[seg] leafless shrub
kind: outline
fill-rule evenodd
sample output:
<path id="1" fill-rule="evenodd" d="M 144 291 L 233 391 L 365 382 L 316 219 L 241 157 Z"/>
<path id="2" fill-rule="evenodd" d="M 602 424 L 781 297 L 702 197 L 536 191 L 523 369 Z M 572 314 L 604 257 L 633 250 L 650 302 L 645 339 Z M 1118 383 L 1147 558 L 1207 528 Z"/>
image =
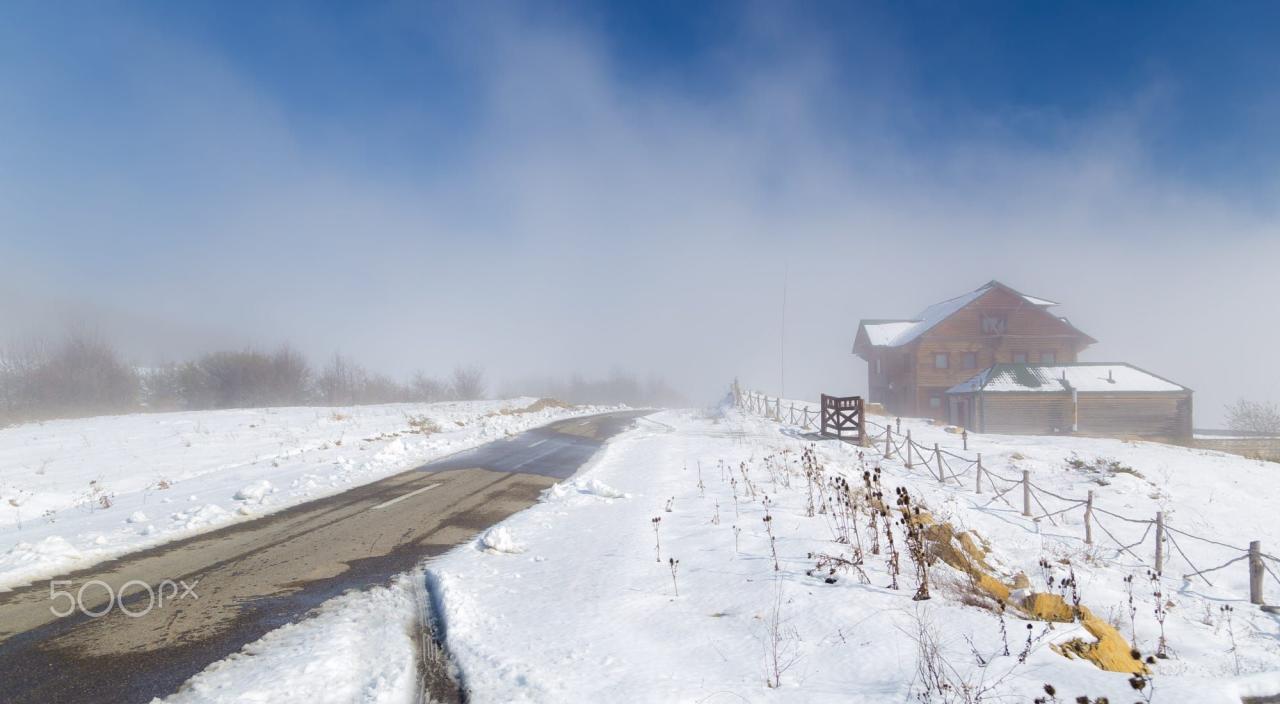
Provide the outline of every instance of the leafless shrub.
<path id="1" fill-rule="evenodd" d="M 408 385 L 410 400 L 419 402 L 430 403 L 446 400 L 448 394 L 448 385 L 437 379 L 430 377 L 420 371 L 414 374 Z"/>
<path id="2" fill-rule="evenodd" d="M 862 566 L 862 554 L 857 550 L 850 559 L 840 555 L 832 555 L 825 553 L 810 553 L 808 558 L 817 560 L 815 567 L 805 572 L 810 576 L 822 576 L 825 583 L 834 584 L 837 580 L 837 574 L 842 571 L 849 571 L 857 575 L 861 583 L 869 584 L 870 580 Z"/>
<path id="3" fill-rule="evenodd" d="M 937 631 L 924 612 L 917 610 L 914 615 L 913 630 L 909 634 L 915 642 L 917 652 L 915 686 L 916 698 L 923 704 L 951 704 L 955 703 L 976 704 L 982 701 L 989 688 L 973 683 L 970 677 L 955 667 L 945 655 L 942 643 Z"/>
<path id="4" fill-rule="evenodd" d="M 303 404 L 310 400 L 312 373 L 307 361 L 290 346 L 284 345 L 271 355 L 252 350 L 212 352 L 203 356 L 193 364 L 169 369 L 157 375 L 157 385 L 168 393 L 181 395 L 184 408 L 237 408 Z M 157 398 L 158 404 L 165 401 Z"/>
<path id="5" fill-rule="evenodd" d="M 80 503 L 91 511 L 95 508 L 108 509 L 114 504 L 114 494 L 100 481 L 96 479 L 89 481 L 89 486 Z"/>
<path id="6" fill-rule="evenodd" d="M 919 517 L 920 508 L 912 504 L 911 496 L 906 488 L 900 486 L 896 491 L 897 498 L 896 503 L 901 516 L 900 522 L 906 535 L 908 554 L 915 568 L 917 587 L 913 600 L 921 601 L 930 599 L 929 584 L 929 566 L 930 558 L 927 552 L 927 543 Z"/>
<path id="7" fill-rule="evenodd" d="M 765 525 L 769 538 L 774 567 L 775 572 L 779 571 L 780 567 L 776 549 L 776 538 L 773 532 L 773 518 L 769 511 L 770 503 L 768 496 L 764 496 L 763 503 L 765 514 L 762 520 Z"/>
<path id="8" fill-rule="evenodd" d="M 977 581 L 973 575 L 962 571 L 950 570 L 944 570 L 930 576 L 930 580 L 934 589 L 941 592 L 947 599 L 988 611 L 995 614 L 1001 609 L 999 600 L 989 595 L 979 587 Z"/>
<path id="9" fill-rule="evenodd" d="M 115 350 L 99 337 L 74 332 L 53 348 L 37 342 L 0 353 L 0 422 L 16 422 L 61 417 L 71 417 L 126 412 L 137 408 L 141 394 L 139 377 L 131 366 L 123 362 Z"/>
<path id="10" fill-rule="evenodd" d="M 1241 664 L 1241 660 L 1234 631 L 1233 616 L 1234 610 L 1232 606 L 1224 604 L 1220 607 L 1220 611 L 1225 621 L 1228 634 L 1231 646 L 1228 652 L 1233 656 L 1235 673 L 1237 676 L 1241 674 L 1242 669 Z"/>
<path id="11" fill-rule="evenodd" d="M 773 597 L 767 619 L 767 636 L 765 657 L 766 661 L 766 683 L 769 688 L 776 689 L 782 687 L 782 676 L 798 662 L 800 637 L 797 629 L 783 618 L 782 611 L 783 601 L 781 580 L 775 579 Z"/>
<path id="12" fill-rule="evenodd" d="M 484 398 L 486 384 L 484 378 L 483 370 L 475 366 L 457 366 L 453 371 L 450 386 L 450 396 L 456 400 L 475 400 Z"/>
<path id="13" fill-rule="evenodd" d="M 366 371 L 359 365 L 340 354 L 335 354 L 328 365 L 324 368 L 318 381 L 318 389 L 321 400 L 330 405 L 354 405 L 362 395 L 368 376 Z"/>
<path id="14" fill-rule="evenodd" d="M 947 656 L 941 639 L 923 607 L 918 607 L 913 615 L 912 629 L 908 634 L 916 644 L 917 653 L 916 676 L 913 687 L 917 700 L 923 704 L 976 704 L 996 698 L 995 692 L 1002 682 L 1026 661 L 1023 657 L 1002 672 L 992 673 L 990 664 L 994 658 L 977 655 L 978 669 L 974 671 L 960 671 Z"/>
<path id="15" fill-rule="evenodd" d="M 1153 612 L 1159 628 L 1159 634 L 1155 658 L 1164 659 L 1169 657 L 1167 641 L 1165 631 L 1165 621 L 1167 614 L 1167 610 L 1161 582 L 1161 573 L 1153 571 L 1148 571 L 1148 578 L 1151 585 L 1154 604 Z"/>
<path id="16" fill-rule="evenodd" d="M 1239 431 L 1262 434 L 1280 435 L 1280 408 L 1275 403 L 1250 401 L 1241 399 L 1226 407 L 1226 422 L 1229 429 Z"/>
<path id="17" fill-rule="evenodd" d="M 425 415 L 420 415 L 416 416 L 407 416 L 407 422 L 411 432 L 424 435 L 428 435 L 441 432 L 441 428 L 435 420 Z"/>

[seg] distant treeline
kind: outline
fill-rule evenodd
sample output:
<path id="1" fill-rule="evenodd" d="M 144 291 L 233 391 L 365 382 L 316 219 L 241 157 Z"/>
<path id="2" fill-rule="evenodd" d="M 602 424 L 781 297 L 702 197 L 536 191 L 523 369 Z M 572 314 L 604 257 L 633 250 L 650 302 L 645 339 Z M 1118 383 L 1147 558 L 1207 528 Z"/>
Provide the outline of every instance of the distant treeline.
<path id="1" fill-rule="evenodd" d="M 153 410 L 158 411 L 218 409 L 291 405 L 346 405 L 483 399 L 486 385 L 481 369 L 458 366 L 447 380 L 418 374 L 405 383 L 369 371 L 349 358 L 336 354 L 322 369 L 314 370 L 306 359 L 287 344 L 270 353 L 253 350 L 211 352 L 191 361 L 141 369 L 126 362 L 111 345 L 93 336 L 73 335 L 56 344 L 32 344 L 0 352 L 0 424 L 37 420 Z"/>
<path id="2" fill-rule="evenodd" d="M 577 374 L 564 379 L 547 378 L 527 380 L 510 386 L 504 391 L 503 396 L 523 395 L 555 398 L 575 404 L 610 404 L 621 403 L 635 407 L 684 407 L 689 405 L 686 398 L 660 378 L 651 376 L 644 381 L 622 371 L 615 370 L 608 377 L 601 379 L 587 379 Z"/>

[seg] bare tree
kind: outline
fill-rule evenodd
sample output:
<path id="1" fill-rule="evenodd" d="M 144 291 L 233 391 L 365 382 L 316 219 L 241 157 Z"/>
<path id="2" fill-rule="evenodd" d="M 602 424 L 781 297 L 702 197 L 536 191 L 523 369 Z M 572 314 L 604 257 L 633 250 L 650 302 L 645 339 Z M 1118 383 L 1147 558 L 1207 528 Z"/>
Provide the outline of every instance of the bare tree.
<path id="1" fill-rule="evenodd" d="M 312 371 L 310 366 L 304 357 L 290 345 L 286 343 L 277 349 L 270 359 L 270 370 L 268 395 L 272 404 L 299 405 L 308 401 L 311 394 Z"/>
<path id="2" fill-rule="evenodd" d="M 437 402 L 446 398 L 448 390 L 445 383 L 437 379 L 427 376 L 421 372 L 416 372 L 410 382 L 408 391 L 410 396 L 410 400 L 421 402 Z"/>
<path id="3" fill-rule="evenodd" d="M 321 399 L 328 405 L 344 405 L 355 404 L 365 384 L 367 374 L 362 367 L 339 354 L 335 354 L 329 365 L 325 367 L 319 379 L 318 384 Z"/>
<path id="4" fill-rule="evenodd" d="M 58 417 L 123 412 L 137 408 L 141 390 L 138 375 L 132 367 L 121 360 L 115 350 L 102 339 L 78 333 L 70 336 L 46 356 L 35 356 L 20 383 L 23 401 L 32 417 Z"/>
<path id="5" fill-rule="evenodd" d="M 450 396 L 456 400 L 475 400 L 483 398 L 486 386 L 482 369 L 475 366 L 458 366 L 453 370 L 450 388 Z"/>
<path id="6" fill-rule="evenodd" d="M 1252 401 L 1241 399 L 1226 408 L 1226 421 L 1229 429 L 1239 431 L 1263 434 L 1280 434 L 1280 409 L 1273 403 Z"/>

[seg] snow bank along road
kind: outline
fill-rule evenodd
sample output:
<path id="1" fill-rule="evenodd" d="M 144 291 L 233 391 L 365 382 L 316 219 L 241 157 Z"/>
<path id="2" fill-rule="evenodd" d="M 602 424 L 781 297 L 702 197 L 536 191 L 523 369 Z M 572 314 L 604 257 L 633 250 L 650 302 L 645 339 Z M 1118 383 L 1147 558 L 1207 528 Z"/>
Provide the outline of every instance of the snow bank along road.
<path id="1" fill-rule="evenodd" d="M 124 607 L 142 616 L 130 617 L 117 607 L 96 619 L 78 611 L 59 619 L 49 607 L 65 611 L 67 597 L 51 602 L 51 585 L 42 583 L 0 595 L 0 702 L 138 702 L 169 694 L 203 668 L 348 589 L 385 583 L 391 576 L 411 570 L 422 558 L 439 554 L 494 523 L 533 504 L 544 489 L 572 475 L 610 437 L 628 427 L 640 412 L 620 412 L 565 420 L 469 450 L 343 493 L 300 505 L 264 517 L 130 555 L 64 576 L 56 589 L 79 595 L 84 609 L 92 614 L 108 608 L 106 584 L 117 594 L 125 586 Z M 139 582 L 154 586 L 171 579 L 175 587 L 157 590 L 168 599 L 159 607 Z M 197 599 L 185 592 L 192 585 Z"/>

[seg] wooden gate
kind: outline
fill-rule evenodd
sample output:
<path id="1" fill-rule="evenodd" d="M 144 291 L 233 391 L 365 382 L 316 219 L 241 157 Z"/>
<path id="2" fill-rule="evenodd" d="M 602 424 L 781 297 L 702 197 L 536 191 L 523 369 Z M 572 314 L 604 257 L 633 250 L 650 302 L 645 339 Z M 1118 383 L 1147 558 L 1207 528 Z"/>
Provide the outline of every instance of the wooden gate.
<path id="1" fill-rule="evenodd" d="M 850 433 L 854 435 L 860 445 L 865 443 L 866 435 L 863 419 L 863 400 L 860 396 L 844 397 L 837 397 L 824 394 L 821 397 L 821 418 L 820 431 L 822 435 L 843 439 L 846 433 Z"/>

